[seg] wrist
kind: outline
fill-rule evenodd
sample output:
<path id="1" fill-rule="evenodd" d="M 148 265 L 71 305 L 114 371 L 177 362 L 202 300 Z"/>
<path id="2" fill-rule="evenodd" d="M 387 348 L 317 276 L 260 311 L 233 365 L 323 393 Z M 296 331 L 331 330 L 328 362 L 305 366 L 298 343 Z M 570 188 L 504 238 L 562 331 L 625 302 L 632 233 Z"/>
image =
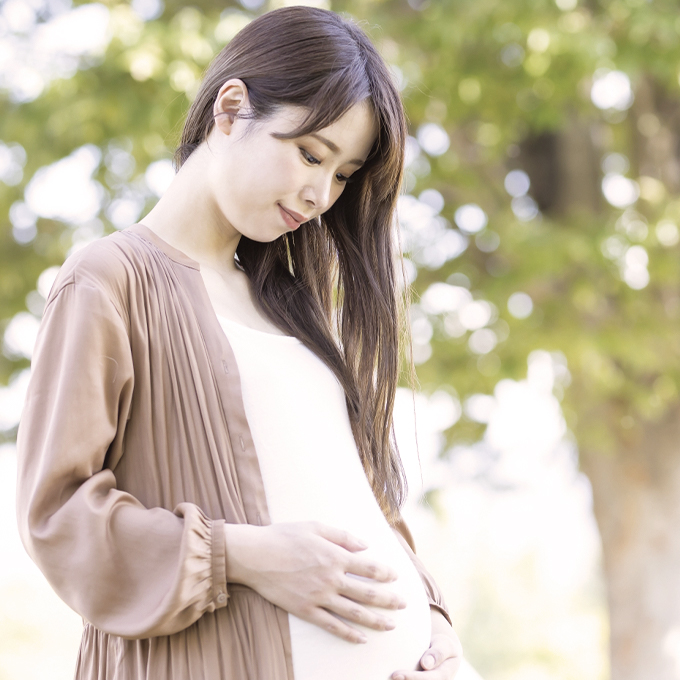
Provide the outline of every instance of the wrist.
<path id="1" fill-rule="evenodd" d="M 226 547 L 226 579 L 228 583 L 238 583 L 250 586 L 250 579 L 253 569 L 252 565 L 257 564 L 257 559 L 253 560 L 253 551 L 259 539 L 263 528 L 247 524 L 224 523 L 224 528 Z"/>

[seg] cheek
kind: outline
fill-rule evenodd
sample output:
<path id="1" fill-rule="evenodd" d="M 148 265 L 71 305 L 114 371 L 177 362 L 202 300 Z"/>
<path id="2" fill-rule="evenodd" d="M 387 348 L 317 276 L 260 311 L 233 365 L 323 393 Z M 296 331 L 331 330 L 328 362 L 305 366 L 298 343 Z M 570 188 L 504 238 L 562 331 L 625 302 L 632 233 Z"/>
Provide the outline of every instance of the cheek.
<path id="1" fill-rule="evenodd" d="M 282 183 L 289 185 L 293 185 L 302 181 L 306 170 L 301 161 L 297 153 L 280 153 L 274 168 L 280 174 Z"/>
<path id="2" fill-rule="evenodd" d="M 254 164 L 250 178 L 251 188 L 256 190 L 260 189 L 269 194 L 275 194 L 267 197 L 278 201 L 289 194 L 298 191 L 303 178 L 304 169 L 294 154 L 277 152 L 267 155 L 260 159 L 259 163 Z"/>

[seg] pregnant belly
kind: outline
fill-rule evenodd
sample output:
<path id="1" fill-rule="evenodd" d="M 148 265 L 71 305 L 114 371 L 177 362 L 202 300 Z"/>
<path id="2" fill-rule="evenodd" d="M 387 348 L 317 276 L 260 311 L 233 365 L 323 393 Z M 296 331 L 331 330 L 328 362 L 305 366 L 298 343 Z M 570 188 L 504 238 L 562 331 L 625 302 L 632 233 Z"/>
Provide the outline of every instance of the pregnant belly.
<path id="1" fill-rule="evenodd" d="M 234 350 L 242 384 L 244 405 L 262 475 L 270 518 L 273 523 L 316 521 L 346 530 L 364 541 L 370 547 L 359 554 L 391 566 L 398 572 L 398 581 L 375 586 L 396 591 L 407 603 L 407 608 L 397 611 L 379 610 L 396 622 L 393 631 L 378 631 L 362 628 L 369 641 L 365 644 L 348 643 L 320 628 L 289 615 L 295 680 L 386 680 L 397 669 L 414 669 L 430 642 L 430 613 L 424 587 L 413 564 L 384 517 L 374 497 L 362 466 L 349 419 L 344 389 L 325 363 L 298 340 L 269 334 L 227 323 L 225 331 Z"/>
<path id="2" fill-rule="evenodd" d="M 385 531 L 373 536 L 361 535 L 371 547 L 359 554 L 391 566 L 398 572 L 398 580 L 388 584 L 377 584 L 377 587 L 395 592 L 407 602 L 407 608 L 397 611 L 368 607 L 392 619 L 397 626 L 391 631 L 378 631 L 354 624 L 350 624 L 365 633 L 368 642 L 364 644 L 356 644 L 345 641 L 310 623 L 289 614 L 295 680 L 387 680 L 395 670 L 415 669 L 422 655 L 429 645 L 431 634 L 431 623 L 429 606 L 421 579 L 407 554 L 385 523 Z"/>

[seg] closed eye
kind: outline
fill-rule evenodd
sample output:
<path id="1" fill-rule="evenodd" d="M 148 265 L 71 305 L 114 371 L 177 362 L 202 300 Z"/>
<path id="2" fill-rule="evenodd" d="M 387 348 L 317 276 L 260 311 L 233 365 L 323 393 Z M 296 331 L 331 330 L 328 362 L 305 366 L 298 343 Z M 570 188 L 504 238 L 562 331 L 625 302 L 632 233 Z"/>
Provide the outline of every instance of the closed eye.
<path id="1" fill-rule="evenodd" d="M 305 149 L 303 147 L 299 147 L 301 154 L 306 161 L 311 164 L 316 165 L 320 164 L 321 161 L 312 155 Z"/>
<path id="2" fill-rule="evenodd" d="M 300 152 L 305 161 L 312 165 L 319 165 L 321 161 L 308 152 L 304 147 L 299 147 Z M 336 181 L 343 183 L 349 183 L 353 181 L 352 177 L 345 176 L 340 173 L 336 173 Z"/>

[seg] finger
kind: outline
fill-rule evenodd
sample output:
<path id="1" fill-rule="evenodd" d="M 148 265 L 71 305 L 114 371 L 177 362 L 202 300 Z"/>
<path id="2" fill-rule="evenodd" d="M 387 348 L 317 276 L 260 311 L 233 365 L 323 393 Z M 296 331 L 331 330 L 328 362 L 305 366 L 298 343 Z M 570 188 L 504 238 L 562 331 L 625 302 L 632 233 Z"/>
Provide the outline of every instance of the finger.
<path id="1" fill-rule="evenodd" d="M 355 557 L 350 560 L 345 572 L 372 579 L 381 582 L 392 582 L 398 579 L 398 573 L 393 569 L 384 564 L 367 560 L 367 559 L 359 557 Z"/>
<path id="2" fill-rule="evenodd" d="M 338 592 L 345 597 L 356 602 L 386 609 L 396 610 L 405 608 L 407 604 L 405 600 L 389 589 L 381 587 L 375 587 L 371 585 L 354 578 L 346 578 L 340 588 Z"/>
<path id="3" fill-rule="evenodd" d="M 458 672 L 461 663 L 459 659 L 453 658 L 448 658 L 440 666 L 432 670 L 426 671 L 397 671 L 390 676 L 391 680 L 453 680 Z"/>
<path id="4" fill-rule="evenodd" d="M 317 608 L 313 616 L 306 620 L 320 627 L 330 633 L 349 642 L 357 644 L 362 644 L 367 642 L 367 636 L 362 632 L 357 630 L 346 624 L 336 617 L 323 609 Z"/>
<path id="5" fill-rule="evenodd" d="M 357 537 L 346 531 L 318 522 L 312 522 L 312 529 L 313 532 L 331 542 L 352 552 L 361 551 L 367 549 L 367 545 Z"/>
<path id="6" fill-rule="evenodd" d="M 441 648 L 443 645 L 437 640 L 433 640 L 431 646 L 420 659 L 420 665 L 422 669 L 428 671 L 439 666 L 444 659 L 445 658 L 444 653 Z M 445 656 L 451 656 L 449 653 Z"/>
<path id="7" fill-rule="evenodd" d="M 353 623 L 359 624 L 380 631 L 394 630 L 396 623 L 390 618 L 376 613 L 369 610 L 353 601 L 343 597 L 336 597 L 326 608 L 334 613 Z"/>
<path id="8" fill-rule="evenodd" d="M 427 670 L 433 669 L 440 665 L 446 658 L 451 658 L 455 652 L 452 640 L 445 636 L 433 636 L 430 647 L 422 656 L 420 662 L 422 669 Z"/>

